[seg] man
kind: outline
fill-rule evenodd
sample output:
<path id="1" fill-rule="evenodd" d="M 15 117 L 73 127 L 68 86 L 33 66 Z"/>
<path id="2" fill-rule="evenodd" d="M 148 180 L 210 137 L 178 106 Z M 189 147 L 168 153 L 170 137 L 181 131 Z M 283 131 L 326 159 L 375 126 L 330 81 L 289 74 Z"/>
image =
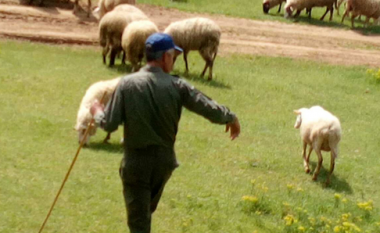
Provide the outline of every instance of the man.
<path id="1" fill-rule="evenodd" d="M 120 169 L 120 174 L 123 185 L 123 191 L 127 209 L 128 225 L 131 233 L 149 233 L 151 226 L 151 216 L 157 206 L 164 188 L 174 169 L 178 166 L 174 150 L 174 145 L 181 113 L 183 106 L 215 123 L 226 125 L 226 132 L 230 131 L 230 136 L 232 140 L 239 136 L 240 130 L 238 118 L 227 108 L 216 103 L 182 79 L 174 77 L 169 74 L 173 68 L 175 57 L 183 51 L 176 46 L 169 35 L 161 33 L 155 33 L 146 40 L 146 49 L 147 65 L 138 72 L 126 76 L 121 80 L 105 110 L 99 103 L 95 103 L 91 109 L 97 123 L 107 132 L 115 131 L 120 124 L 124 124 L 124 142 L 125 150 Z"/>

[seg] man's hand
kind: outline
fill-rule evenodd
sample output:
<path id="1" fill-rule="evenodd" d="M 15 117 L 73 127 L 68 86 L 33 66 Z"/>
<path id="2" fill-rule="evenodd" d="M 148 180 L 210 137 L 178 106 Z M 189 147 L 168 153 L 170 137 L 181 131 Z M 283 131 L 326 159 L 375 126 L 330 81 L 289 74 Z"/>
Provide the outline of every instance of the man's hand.
<path id="1" fill-rule="evenodd" d="M 95 101 L 91 107 L 90 110 L 91 115 L 94 116 L 99 112 L 103 112 L 104 110 L 104 105 L 98 102 L 100 101 L 96 100 Z"/>
<path id="2" fill-rule="evenodd" d="M 226 129 L 225 133 L 226 132 L 230 131 L 230 136 L 231 140 L 233 140 L 239 136 L 240 132 L 240 125 L 237 117 L 235 117 L 234 121 L 230 123 L 226 124 Z"/>

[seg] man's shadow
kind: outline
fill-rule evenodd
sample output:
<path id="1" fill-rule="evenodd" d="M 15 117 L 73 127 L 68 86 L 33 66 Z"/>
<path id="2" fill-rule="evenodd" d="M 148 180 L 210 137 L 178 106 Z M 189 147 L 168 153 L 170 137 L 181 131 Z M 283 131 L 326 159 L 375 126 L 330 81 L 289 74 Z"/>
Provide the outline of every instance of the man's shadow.
<path id="1" fill-rule="evenodd" d="M 328 170 L 322 166 L 316 182 L 322 186 L 323 188 L 336 190 L 334 191 L 340 193 L 352 194 L 353 192 L 352 188 L 346 180 L 339 177 L 335 175 L 335 172 L 340 172 L 336 170 L 337 167 L 335 166 L 335 170 L 331 176 L 329 185 L 326 185 L 326 181 L 329 174 L 329 168 Z M 316 162 L 310 162 L 311 170 L 310 177 L 314 174 L 311 172 L 315 171 L 317 164 Z"/>
<path id="2" fill-rule="evenodd" d="M 94 142 L 90 142 L 88 146 L 84 147 L 84 149 L 92 150 L 97 151 L 106 151 L 112 153 L 116 155 L 123 155 L 124 149 L 123 145 L 120 143 L 115 142 L 109 143 L 105 143 L 101 141 L 92 141 Z"/>

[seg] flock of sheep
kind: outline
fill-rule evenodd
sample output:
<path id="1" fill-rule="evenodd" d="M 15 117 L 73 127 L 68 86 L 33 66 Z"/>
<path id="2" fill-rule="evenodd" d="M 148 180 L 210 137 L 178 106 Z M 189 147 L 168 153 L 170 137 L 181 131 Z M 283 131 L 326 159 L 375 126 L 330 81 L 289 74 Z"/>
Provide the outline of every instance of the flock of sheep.
<path id="1" fill-rule="evenodd" d="M 159 31 L 158 27 L 149 19 L 147 15 L 134 5 L 135 0 L 100 0 L 98 6 L 94 11 L 94 15 L 99 19 L 99 40 L 100 44 L 103 48 L 103 63 L 106 64 L 107 56 L 110 57 L 109 65 L 114 66 L 117 55 L 122 54 L 122 63 L 129 61 L 132 66 L 132 71 L 139 71 L 145 52 L 145 41 L 150 35 Z M 212 80 L 212 74 L 213 66 L 218 50 L 221 34 L 221 29 L 216 23 L 209 19 L 205 18 L 196 17 L 175 22 L 169 25 L 164 31 L 172 36 L 175 44 L 183 49 L 183 55 L 186 67 L 186 72 L 188 72 L 188 65 L 187 56 L 190 51 L 194 50 L 198 51 L 206 63 L 201 75 L 203 76 L 209 70 L 208 80 Z M 103 103 L 107 103 L 111 96 L 120 78 L 98 82 L 90 86 L 82 100 L 77 116 L 77 122 L 75 128 L 78 132 L 79 141 L 82 141 L 86 129 L 91 119 L 91 115 L 89 111 L 91 105 L 96 98 L 99 102 L 105 91 L 107 94 Z M 96 126 L 89 134 L 86 144 L 88 144 L 90 136 L 93 136 L 96 132 Z M 108 134 L 105 142 L 111 137 Z"/>
<path id="2" fill-rule="evenodd" d="M 135 1 L 129 2 L 126 0 L 100 0 L 98 8 L 94 11 L 99 14 L 99 35 L 100 43 L 103 48 L 103 60 L 105 64 L 109 51 L 110 53 L 110 65 L 113 65 L 118 54 L 123 53 L 122 63 L 126 59 L 132 64 L 134 72 L 140 68 L 144 53 L 145 42 L 148 36 L 159 31 L 156 25 L 139 9 L 132 5 Z M 300 130 L 301 136 L 303 143 L 303 156 L 305 172 L 310 173 L 309 162 L 310 154 L 314 150 L 318 157 L 318 163 L 313 176 L 313 180 L 316 180 L 320 171 L 323 159 L 320 151 L 331 151 L 331 165 L 327 183 L 330 183 L 330 177 L 333 172 L 335 163 L 335 159 L 338 155 L 338 146 L 341 136 L 341 128 L 339 120 L 333 115 L 319 106 L 314 106 L 309 109 L 303 108 L 295 111 L 297 118 L 294 127 Z M 201 75 L 203 75 L 209 67 L 209 79 L 212 79 L 212 71 L 213 63 L 217 54 L 221 33 L 220 27 L 210 20 L 203 18 L 194 18 L 171 23 L 164 31 L 172 36 L 176 44 L 182 48 L 187 71 L 188 71 L 187 56 L 188 52 L 192 50 L 198 50 L 207 63 Z M 77 130 L 79 142 L 83 140 L 84 134 L 91 120 L 90 107 L 95 100 L 100 100 L 104 93 L 108 93 L 103 101 L 104 105 L 108 102 L 120 79 L 120 77 L 113 79 L 94 83 L 87 90 L 81 102 L 77 116 L 77 122 L 75 128 Z M 85 144 L 88 145 L 90 137 L 96 133 L 96 128 L 94 125 L 88 135 Z M 109 133 L 103 142 L 106 142 L 111 138 Z M 309 144 L 309 150 L 306 155 L 306 150 Z M 274 2 L 273 0 L 266 0 L 266 2 Z M 288 0 L 287 5 L 290 4 L 292 0 Z M 263 9 L 268 9 L 276 5 L 272 5 L 268 8 Z M 281 1 L 276 2 L 281 5 Z"/>
<path id="3" fill-rule="evenodd" d="M 311 12 L 314 7 L 326 7 L 326 12 L 321 18 L 322 21 L 328 12 L 330 12 L 330 22 L 333 16 L 334 6 L 339 16 L 339 7 L 345 2 L 345 12 L 342 18 L 342 22 L 344 21 L 345 17 L 351 15 L 351 24 L 354 29 L 354 19 L 359 16 L 366 16 L 365 26 L 367 26 L 371 17 L 377 25 L 380 14 L 380 0 L 263 0 L 263 9 L 264 13 L 268 13 L 270 9 L 279 5 L 278 13 L 280 12 L 282 3 L 285 3 L 284 9 L 286 18 L 292 17 L 293 12 L 296 12 L 293 17 L 298 17 L 302 10 L 306 9 L 306 13 L 308 14 L 309 18 L 311 18 Z"/>

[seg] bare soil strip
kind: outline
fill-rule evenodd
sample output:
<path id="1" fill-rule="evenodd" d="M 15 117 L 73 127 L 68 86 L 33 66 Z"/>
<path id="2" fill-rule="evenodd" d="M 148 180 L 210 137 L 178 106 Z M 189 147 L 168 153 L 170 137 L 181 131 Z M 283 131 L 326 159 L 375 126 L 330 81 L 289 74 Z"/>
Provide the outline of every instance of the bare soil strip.
<path id="1" fill-rule="evenodd" d="M 139 4 L 138 7 L 142 9 L 158 26 L 162 31 L 169 23 L 182 19 L 198 16 L 211 18 L 221 26 L 223 32 L 220 50 L 222 55 L 237 53 L 279 57 L 288 57 L 326 62 L 331 64 L 350 65 L 363 65 L 373 67 L 380 67 L 380 35 L 366 36 L 351 30 L 340 29 L 307 25 L 292 24 L 270 21 L 259 21 L 215 15 L 189 13 L 161 7 Z M 75 15 L 66 7 L 60 8 L 52 6 L 42 8 L 18 4 L 17 0 L 0 0 L 0 37 L 23 39 L 47 43 L 98 46 L 98 23 L 95 18 L 86 19 L 85 12 Z"/>

